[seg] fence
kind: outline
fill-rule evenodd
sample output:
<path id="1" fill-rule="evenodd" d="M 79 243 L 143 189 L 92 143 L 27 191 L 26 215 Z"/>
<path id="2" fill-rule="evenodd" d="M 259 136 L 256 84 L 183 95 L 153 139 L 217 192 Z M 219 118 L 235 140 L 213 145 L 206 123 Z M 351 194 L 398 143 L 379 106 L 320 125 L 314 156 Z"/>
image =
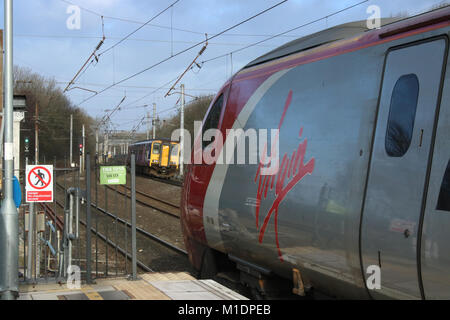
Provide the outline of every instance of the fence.
<path id="1" fill-rule="evenodd" d="M 25 283 L 36 283 L 44 281 L 55 281 L 61 283 L 77 278 L 91 284 L 95 279 L 110 276 L 128 276 L 132 279 L 137 279 L 136 238 L 136 217 L 135 156 L 131 155 L 131 188 L 131 200 L 119 201 L 117 188 L 100 184 L 98 158 L 93 163 L 93 170 L 91 170 L 91 158 L 89 153 L 86 157 L 86 167 L 83 173 L 77 168 L 68 168 L 66 160 L 64 168 L 56 168 L 55 162 L 53 172 L 54 201 L 50 203 L 24 203 L 19 210 L 20 250 L 19 268 L 22 274 L 20 280 Z M 20 170 L 22 181 L 25 186 L 25 170 Z M 24 189 L 22 198 L 26 198 Z"/>

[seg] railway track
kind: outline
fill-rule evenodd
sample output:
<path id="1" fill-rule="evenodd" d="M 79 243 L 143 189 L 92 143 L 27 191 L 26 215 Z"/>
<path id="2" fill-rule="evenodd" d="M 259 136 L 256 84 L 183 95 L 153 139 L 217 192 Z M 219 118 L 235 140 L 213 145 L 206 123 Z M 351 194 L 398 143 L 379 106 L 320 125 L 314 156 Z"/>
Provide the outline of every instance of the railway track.
<path id="1" fill-rule="evenodd" d="M 172 185 L 181 187 L 184 184 L 180 181 L 167 179 L 159 178 L 154 176 L 150 176 L 150 179 L 160 182 Z"/>
<path id="2" fill-rule="evenodd" d="M 40 203 L 41 208 L 42 208 L 47 215 L 48 216 L 50 217 L 50 221 L 54 222 L 58 230 L 63 231 L 64 227 L 64 222 L 62 218 L 58 216 L 50 206 L 45 203 Z"/>
<path id="3" fill-rule="evenodd" d="M 157 210 L 157 211 L 175 218 L 180 220 L 179 212 L 180 206 L 170 202 L 150 195 L 142 191 L 136 190 L 136 202 L 144 206 Z M 131 199 L 131 187 L 124 185 L 120 186 L 126 190 L 122 191 L 118 190 L 110 186 L 106 186 L 111 190 L 119 192 L 118 193 Z M 162 204 L 164 208 L 161 207 L 161 205 L 155 205 L 158 204 Z M 149 201 L 154 203 L 149 203 Z M 146 199 L 146 201 L 143 200 Z"/>
<path id="4" fill-rule="evenodd" d="M 96 230 L 96 229 L 92 227 L 91 232 L 98 236 L 98 237 L 104 241 L 110 246 L 115 249 L 116 248 L 123 256 L 131 261 L 133 257 L 125 250 L 109 239 L 104 235 Z M 55 220 L 60 222 L 57 224 L 62 226 L 61 231 L 63 228 L 63 219 L 56 214 L 51 207 L 45 204 L 41 204 L 42 207 L 44 207 L 50 217 L 52 218 L 56 217 Z M 142 262 L 137 259 L 137 265 L 144 270 L 148 272 L 154 272 L 153 270 Z M 59 202 L 60 201 L 55 201 L 58 206 L 64 209 L 64 205 Z M 87 223 L 80 218 L 80 222 L 83 226 L 87 227 Z"/>
<path id="5" fill-rule="evenodd" d="M 170 243 L 151 233 L 141 228 L 136 227 L 136 231 L 148 239 L 152 240 L 169 249 L 177 253 L 187 256 L 187 252 L 184 250 Z M 95 208 L 99 212 L 130 228 L 131 228 L 131 224 L 127 221 L 91 203 L 91 207 Z M 64 190 L 64 187 L 58 183 L 56 183 L 58 187 Z M 58 201 L 57 202 L 58 205 L 63 207 Z"/>
<path id="6" fill-rule="evenodd" d="M 183 185 L 183 182 L 179 180 L 173 180 L 169 178 L 163 178 L 152 175 L 140 173 L 141 176 L 144 176 L 156 181 L 180 187 Z M 128 173 L 130 169 L 129 165 L 126 164 L 121 161 L 113 163 L 111 163 L 107 164 L 110 165 L 119 165 L 126 166 L 127 168 Z"/>

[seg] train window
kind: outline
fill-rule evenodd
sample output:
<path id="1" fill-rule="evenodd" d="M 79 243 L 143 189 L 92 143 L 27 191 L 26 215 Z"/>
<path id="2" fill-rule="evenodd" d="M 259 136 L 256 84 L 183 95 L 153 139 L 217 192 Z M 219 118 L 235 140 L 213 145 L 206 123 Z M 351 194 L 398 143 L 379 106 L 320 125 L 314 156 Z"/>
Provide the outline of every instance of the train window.
<path id="1" fill-rule="evenodd" d="M 179 149 L 179 145 L 174 145 L 172 148 L 171 156 L 178 156 Z"/>
<path id="2" fill-rule="evenodd" d="M 154 143 L 153 146 L 153 154 L 157 154 L 156 155 L 160 154 L 161 145 L 158 143 Z"/>
<path id="3" fill-rule="evenodd" d="M 407 75 L 403 75 L 396 83 L 392 94 L 385 142 L 385 146 L 387 154 L 392 157 L 400 157 L 404 156 L 409 148 L 411 141 L 414 127 L 419 91 L 419 82 L 417 77 L 414 73 Z"/>
<path id="4" fill-rule="evenodd" d="M 221 112 L 223 107 L 223 93 L 216 101 L 212 107 L 205 121 L 203 129 L 203 133 L 210 129 L 217 129 L 219 124 Z M 203 141 L 203 148 L 204 148 L 212 142 L 209 141 Z"/>
<path id="5" fill-rule="evenodd" d="M 450 211 L 450 161 L 449 161 L 446 168 L 442 182 L 441 186 L 437 205 L 436 210 L 449 211 Z"/>

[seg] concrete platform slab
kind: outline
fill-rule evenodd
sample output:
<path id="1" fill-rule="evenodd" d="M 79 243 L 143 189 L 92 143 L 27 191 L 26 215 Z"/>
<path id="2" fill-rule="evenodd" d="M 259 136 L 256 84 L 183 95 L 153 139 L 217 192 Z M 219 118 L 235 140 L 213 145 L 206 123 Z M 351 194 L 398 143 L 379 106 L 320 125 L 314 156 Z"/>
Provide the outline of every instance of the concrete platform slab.
<path id="1" fill-rule="evenodd" d="M 64 285 L 53 283 L 49 283 L 33 285 L 22 285 L 20 288 L 20 295 L 19 300 L 247 300 L 246 298 L 219 284 L 212 280 L 197 280 L 186 273 L 147 273 L 139 276 L 139 280 L 135 281 L 130 281 L 124 277 L 120 278 L 97 279 L 96 284 L 90 285 L 84 285 L 79 289 L 69 289 Z"/>

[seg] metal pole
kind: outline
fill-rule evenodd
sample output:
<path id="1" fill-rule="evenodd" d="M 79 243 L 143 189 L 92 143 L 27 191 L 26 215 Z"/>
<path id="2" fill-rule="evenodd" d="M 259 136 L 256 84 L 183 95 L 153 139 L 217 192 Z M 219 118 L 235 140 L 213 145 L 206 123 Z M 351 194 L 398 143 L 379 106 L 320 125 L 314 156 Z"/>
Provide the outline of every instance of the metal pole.
<path id="1" fill-rule="evenodd" d="M 95 153 L 96 159 L 97 159 L 99 151 L 99 131 L 100 130 L 96 129 L 96 155 Z"/>
<path id="2" fill-rule="evenodd" d="M 39 107 L 37 102 L 36 101 L 35 110 L 35 164 L 37 165 L 39 162 L 39 126 L 38 122 L 39 112 Z"/>
<path id="3" fill-rule="evenodd" d="M 70 117 L 70 167 L 72 167 L 73 161 L 73 114 L 71 114 Z"/>
<path id="4" fill-rule="evenodd" d="M 96 278 L 98 278 L 98 229 L 98 216 L 99 214 L 97 209 L 95 212 L 95 223 L 96 227 L 95 228 L 96 232 L 95 241 L 95 262 Z M 96 155 L 95 164 L 94 171 L 95 169 L 95 202 L 96 210 L 98 207 L 98 155 Z"/>
<path id="5" fill-rule="evenodd" d="M 0 213 L 0 294 L 2 300 L 14 300 L 18 295 L 18 268 L 19 246 L 18 217 L 18 213 L 13 200 L 13 105 L 13 4 L 12 0 L 4 0 L 5 42 L 4 50 L 5 54 L 5 67 L 4 82 L 5 89 L 4 96 L 5 106 L 3 111 L 4 131 L 4 151 L 3 155 L 4 171 L 4 197 Z"/>
<path id="6" fill-rule="evenodd" d="M 30 203 L 29 206 L 28 228 L 28 248 L 27 265 L 27 269 L 26 276 L 27 274 L 27 279 L 31 280 L 32 278 L 33 256 L 33 249 L 34 227 L 34 203 Z M 26 160 L 26 164 L 28 165 L 28 157 Z"/>
<path id="7" fill-rule="evenodd" d="M 30 214 L 33 218 L 35 227 L 31 234 L 34 239 L 35 253 L 35 278 L 40 278 L 40 269 L 41 247 L 41 243 L 39 239 L 39 235 L 36 224 L 37 220 L 38 214 L 36 207 L 33 203 L 32 210 L 30 210 Z M 39 106 L 37 101 L 35 107 L 35 164 L 38 165 L 39 163 L 39 121 L 38 123 L 39 117 Z"/>
<path id="8" fill-rule="evenodd" d="M 105 131 L 104 146 L 104 160 L 103 164 L 107 163 L 108 155 L 108 149 L 109 145 L 108 147 L 109 142 L 108 139 L 109 139 L 107 131 Z"/>
<path id="9" fill-rule="evenodd" d="M 183 176 L 184 172 L 184 119 L 185 99 L 185 88 L 184 84 L 181 84 L 181 107 L 180 118 L 181 116 L 180 123 L 180 161 L 179 167 L 180 171 L 180 176 Z"/>
<path id="10" fill-rule="evenodd" d="M 82 128 L 82 153 L 80 156 L 80 175 L 84 172 L 85 162 L 85 139 L 86 141 L 85 132 L 85 126 L 83 123 Z"/>
<path id="11" fill-rule="evenodd" d="M 41 278 L 40 277 L 40 270 L 41 250 L 41 242 L 39 238 L 38 223 L 37 223 L 39 215 L 39 210 L 38 212 L 37 204 L 33 205 L 34 210 L 33 214 L 34 226 L 34 231 L 33 238 L 34 236 L 35 256 L 35 279 Z"/>
<path id="12" fill-rule="evenodd" d="M 146 131 L 147 135 L 147 140 L 149 140 L 150 134 L 150 120 L 149 122 L 150 117 L 150 113 L 148 111 L 147 113 L 147 133 Z"/>
<path id="13" fill-rule="evenodd" d="M 131 155 L 131 210 L 132 215 L 131 219 L 132 227 L 131 226 L 132 232 L 132 261 L 132 280 L 137 280 L 137 256 L 136 249 L 137 251 L 136 234 L 136 174 L 135 169 L 136 171 L 135 160 L 135 155 L 133 152 Z"/>
<path id="14" fill-rule="evenodd" d="M 115 268 L 116 276 L 118 276 L 118 214 L 117 212 L 116 216 L 114 224 L 115 240 Z M 114 204 L 117 211 L 118 212 L 120 211 L 118 208 L 118 203 L 117 186 L 115 186 L 114 189 Z"/>
<path id="15" fill-rule="evenodd" d="M 73 233 L 73 219 L 74 201 L 74 197 L 72 193 L 71 193 L 69 197 L 69 210 L 67 213 L 67 218 L 64 222 L 66 226 L 67 223 L 66 235 L 68 247 L 67 250 L 67 255 L 65 254 L 65 274 L 67 274 L 68 268 L 68 267 L 72 265 L 72 257 L 73 247 L 72 240 L 70 237 Z M 73 184 L 73 179 L 72 182 Z"/>
<path id="16" fill-rule="evenodd" d="M 152 122 L 153 130 L 153 139 L 156 139 L 156 103 L 153 103 L 153 118 Z"/>
<path id="17" fill-rule="evenodd" d="M 91 154 L 87 153 L 86 158 L 86 215 L 86 262 L 87 282 L 88 284 L 92 283 L 92 274 L 91 270 L 92 266 L 91 242 L 92 233 L 89 231 L 92 229 L 91 208 L 91 172 L 90 159 L 90 155 Z"/>
<path id="18" fill-rule="evenodd" d="M 104 274 L 107 278 L 108 274 L 108 250 L 109 246 L 108 245 L 109 240 L 108 231 L 109 231 L 108 224 L 107 221 L 104 225 L 105 235 L 106 242 L 105 249 L 105 272 Z M 104 185 L 104 194 L 105 206 L 104 204 L 105 211 L 108 211 L 108 190 L 107 185 Z"/>
<path id="19" fill-rule="evenodd" d="M 23 208 L 23 218 L 24 216 L 23 223 L 24 228 L 23 237 L 23 245 L 24 249 L 23 253 L 24 271 L 24 279 L 28 278 L 27 270 L 28 270 L 27 260 L 28 258 L 28 254 L 27 250 L 28 250 L 26 243 L 27 243 L 27 236 L 28 236 L 25 230 L 26 228 L 26 210 L 24 205 Z M 25 183 L 26 179 L 26 167 L 28 164 L 28 156 L 25 156 L 25 164 L 23 176 L 23 183 Z M 25 188 L 22 188 L 22 199 L 26 199 L 26 192 Z M 25 201 L 26 200 L 22 201 L 25 202 Z"/>

